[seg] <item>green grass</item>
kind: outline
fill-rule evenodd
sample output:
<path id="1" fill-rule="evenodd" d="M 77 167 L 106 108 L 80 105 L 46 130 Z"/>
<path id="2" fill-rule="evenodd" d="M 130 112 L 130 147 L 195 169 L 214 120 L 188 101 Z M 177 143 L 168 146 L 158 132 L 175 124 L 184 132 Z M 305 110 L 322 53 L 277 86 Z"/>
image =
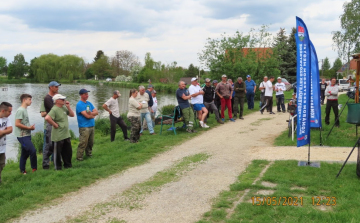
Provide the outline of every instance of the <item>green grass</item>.
<path id="1" fill-rule="evenodd" d="M 321 113 L 323 126 L 322 133 L 323 145 L 330 146 L 353 147 L 357 140 L 359 136 L 356 136 L 356 127 L 354 124 L 350 124 L 346 122 L 348 110 L 347 105 L 340 118 L 340 128 L 334 128 L 328 138 L 326 138 L 331 128 L 335 121 L 334 118 L 334 114 L 332 109 L 330 115 L 330 125 L 326 125 L 324 119 L 325 121 L 325 111 L 326 105 L 321 106 Z M 274 144 L 276 146 L 296 146 L 296 134 L 293 142 L 290 137 L 288 137 L 288 132 L 287 128 L 284 132 L 275 139 Z M 320 145 L 320 131 L 316 129 L 311 129 L 311 145 Z M 339 95 L 339 104 L 342 104 L 344 107 L 348 97 L 345 95 Z M 350 99 L 349 103 L 354 103 L 354 100 Z"/>
<path id="2" fill-rule="evenodd" d="M 162 135 L 159 135 L 160 129 L 158 125 L 154 128 L 157 135 L 151 136 L 148 131 L 145 131 L 139 142 L 134 144 L 124 141 L 121 130 L 117 132 L 116 139 L 112 144 L 110 141 L 110 136 L 106 134 L 100 129 L 95 129 L 95 144 L 93 148 L 93 158 L 85 158 L 84 162 L 75 161 L 78 140 L 72 140 L 73 152 L 73 168 L 60 171 L 53 171 L 53 164 L 47 172 L 41 168 L 42 159 L 42 155 L 38 153 L 38 171 L 34 173 L 28 173 L 27 175 L 21 175 L 19 169 L 19 163 L 15 162 L 8 162 L 2 172 L 2 184 L 0 184 L 0 222 L 4 222 L 8 220 L 19 216 L 26 211 L 35 209 L 47 204 L 54 199 L 60 197 L 66 193 L 76 191 L 83 187 L 91 184 L 98 180 L 123 171 L 127 169 L 144 163 L 156 155 L 170 149 L 174 146 L 179 144 L 194 137 L 202 132 L 212 129 L 206 129 L 196 128 L 199 132 L 195 134 L 189 134 L 183 129 L 178 129 L 176 137 L 172 131 L 165 131 L 171 126 L 164 126 Z M 208 120 L 208 125 L 213 128 L 219 125 L 212 114 Z M 28 159 L 27 164 L 27 170 L 30 172 L 30 163 Z M 177 123 L 176 126 L 181 127 L 183 123 Z M 106 125 L 106 118 L 104 124 L 99 124 L 98 126 Z"/>
<path id="3" fill-rule="evenodd" d="M 358 187 L 359 180 L 355 172 L 356 164 L 347 164 L 339 178 L 335 178 L 342 164 L 321 162 L 321 168 L 305 167 L 301 167 L 297 166 L 297 161 L 277 161 L 269 168 L 261 179 L 254 186 L 252 184 L 261 170 L 265 165 L 267 161 L 254 161 L 239 178 L 237 182 L 230 186 L 230 190 L 222 192 L 215 202 L 211 210 L 203 215 L 203 219 L 198 222 L 202 223 L 209 222 L 357 222 L 360 216 L 358 209 L 358 201 L 360 198 L 360 193 Z M 284 205 L 284 198 L 278 203 L 280 197 L 298 197 L 297 206 L 291 205 L 287 202 Z M 270 188 L 262 185 L 263 182 L 270 182 L 275 184 L 275 188 Z M 234 205 L 239 199 L 240 195 L 246 194 L 243 201 L 234 208 Z M 259 190 L 274 190 L 273 194 L 265 195 Z M 267 203 L 267 197 L 275 198 L 276 202 L 274 201 Z M 318 201 L 317 197 L 326 198 L 317 205 Z M 330 196 L 330 202 L 326 205 L 328 201 L 327 196 Z M 252 197 L 255 197 L 254 204 L 252 201 Z M 256 196 L 260 201 L 256 203 Z M 302 198 L 302 204 L 301 206 L 300 197 Z M 245 193 L 246 188 L 249 192 Z M 334 198 L 337 200 L 335 205 Z"/>
<path id="4" fill-rule="evenodd" d="M 164 126 L 162 135 L 150 136 L 147 130 L 136 145 L 123 141 L 121 130 L 117 134 L 115 142 L 111 143 L 109 134 L 106 129 L 100 127 L 103 125 L 107 126 L 106 119 L 95 131 L 95 144 L 93 150 L 93 158 L 89 159 L 85 157 L 85 161 L 79 162 L 75 160 L 76 152 L 78 141 L 72 139 L 73 151 L 73 168 L 60 171 L 54 171 L 52 165 L 48 171 L 42 170 L 41 166 L 42 160 L 42 155 L 38 153 L 38 171 L 34 173 L 30 173 L 26 175 L 20 175 L 19 164 L 12 161 L 7 163 L 2 173 L 2 184 L 0 184 L 0 222 L 4 222 L 10 219 L 18 217 L 26 211 L 42 207 L 48 205 L 50 201 L 60 197 L 69 192 L 77 191 L 83 187 L 91 184 L 98 180 L 123 171 L 127 169 L 144 163 L 156 155 L 168 150 L 172 147 L 192 138 L 202 132 L 207 131 L 219 125 L 216 121 L 213 113 L 208 120 L 209 129 L 204 129 L 196 128 L 200 133 L 193 134 L 189 134 L 183 129 L 178 129 L 176 137 L 172 131 L 165 131 L 171 126 Z M 251 113 L 258 111 L 259 101 L 255 101 L 255 110 L 248 110 L 245 103 L 244 116 Z M 160 126 L 155 126 L 155 133 L 160 133 Z M 28 159 L 27 164 L 27 170 L 30 170 L 30 163 Z M 228 121 L 227 111 L 225 111 L 225 119 Z M 181 127 L 183 123 L 179 123 L 175 125 Z M 37 144 L 41 144 L 40 136 Z"/>

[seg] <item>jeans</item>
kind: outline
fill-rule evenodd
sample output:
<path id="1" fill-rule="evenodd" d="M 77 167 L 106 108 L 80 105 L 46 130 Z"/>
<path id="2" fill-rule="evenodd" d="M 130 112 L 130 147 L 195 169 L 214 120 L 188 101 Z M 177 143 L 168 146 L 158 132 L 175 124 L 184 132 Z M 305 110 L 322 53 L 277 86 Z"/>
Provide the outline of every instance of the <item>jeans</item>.
<path id="1" fill-rule="evenodd" d="M 32 170 L 33 169 L 37 169 L 37 159 L 36 150 L 32 142 L 31 141 L 31 136 L 26 136 L 24 137 L 19 137 L 17 138 L 21 145 L 20 167 L 20 171 L 23 172 L 25 171 L 26 165 L 26 161 L 29 156 L 30 156 L 30 161 Z"/>
<path id="2" fill-rule="evenodd" d="M 140 133 L 144 132 L 143 131 L 143 126 L 142 128 L 143 122 L 144 117 L 146 121 L 148 126 L 149 131 L 151 134 L 155 132 L 154 131 L 151 118 L 150 112 L 149 111 L 145 113 L 141 113 L 140 119 L 141 121 L 141 128 Z"/>
<path id="3" fill-rule="evenodd" d="M 248 105 L 248 109 L 253 109 L 254 107 L 254 100 L 255 94 L 252 90 L 251 92 L 247 92 L 246 95 Z"/>
<path id="4" fill-rule="evenodd" d="M 280 109 L 280 105 L 283 112 L 284 110 L 285 112 L 284 98 L 284 94 L 280 94 L 282 95 L 276 95 L 277 109 L 278 112 L 282 111 Z"/>

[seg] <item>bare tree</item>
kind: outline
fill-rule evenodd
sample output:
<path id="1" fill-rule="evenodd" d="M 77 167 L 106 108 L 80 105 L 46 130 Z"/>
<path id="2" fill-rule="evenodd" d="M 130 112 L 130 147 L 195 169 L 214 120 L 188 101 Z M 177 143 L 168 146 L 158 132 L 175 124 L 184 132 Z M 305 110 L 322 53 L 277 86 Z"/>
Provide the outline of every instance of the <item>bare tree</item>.
<path id="1" fill-rule="evenodd" d="M 140 64 L 138 57 L 135 54 L 130 51 L 126 50 L 122 50 L 120 51 L 116 51 L 116 53 L 114 57 L 113 57 L 111 61 L 111 66 L 116 69 L 114 69 L 116 74 L 119 75 L 123 75 L 128 76 L 130 73 L 132 68 L 137 65 L 141 65 Z"/>

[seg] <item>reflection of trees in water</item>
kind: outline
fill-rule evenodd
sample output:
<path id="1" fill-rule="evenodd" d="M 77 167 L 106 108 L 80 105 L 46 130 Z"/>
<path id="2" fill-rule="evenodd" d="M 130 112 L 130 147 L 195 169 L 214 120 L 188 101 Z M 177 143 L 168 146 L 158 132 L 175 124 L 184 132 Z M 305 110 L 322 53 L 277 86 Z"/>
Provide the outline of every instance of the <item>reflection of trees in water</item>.
<path id="1" fill-rule="evenodd" d="M 40 114 L 40 107 L 44 97 L 45 97 L 48 92 L 48 84 L 7 84 L 8 91 L 4 92 L 1 92 L 1 101 L 7 101 L 13 105 L 13 111 L 10 117 L 11 121 L 14 127 L 16 109 L 17 110 L 21 105 L 19 98 L 21 94 L 26 93 L 33 95 L 32 101 L 32 105 L 28 107 L 28 111 L 30 122 L 31 124 L 35 124 L 35 129 L 32 133 L 43 131 L 44 120 Z M 113 90 L 119 90 L 121 94 L 119 102 L 120 113 L 125 113 L 128 109 L 129 89 L 109 86 L 104 86 L 76 84 L 62 84 L 59 89 L 59 93 L 65 95 L 70 103 L 72 109 L 76 112 L 76 103 L 80 100 L 79 91 L 80 89 L 84 88 L 90 91 L 88 100 L 98 109 L 101 117 L 108 118 L 108 113 L 101 107 L 113 94 Z M 9 158 L 16 158 L 17 154 L 16 142 L 17 142 L 16 138 L 14 134 L 7 135 L 7 143 L 6 156 Z M 158 109 L 167 104 L 177 104 L 175 94 L 167 94 L 157 93 L 158 105 Z M 76 116 L 74 117 L 69 117 L 69 127 L 78 137 L 78 125 Z"/>

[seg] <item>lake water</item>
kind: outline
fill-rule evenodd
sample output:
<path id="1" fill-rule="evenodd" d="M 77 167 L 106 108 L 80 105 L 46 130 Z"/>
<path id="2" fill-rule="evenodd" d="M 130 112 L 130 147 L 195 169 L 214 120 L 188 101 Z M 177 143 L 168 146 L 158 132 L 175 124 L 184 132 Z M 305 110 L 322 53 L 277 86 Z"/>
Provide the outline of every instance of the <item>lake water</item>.
<path id="1" fill-rule="evenodd" d="M 16 111 L 21 105 L 19 98 L 21 94 L 26 93 L 32 95 L 32 105 L 28 109 L 29 118 L 31 124 L 35 124 L 35 129 L 33 132 L 43 131 L 44 120 L 40 114 L 40 107 L 44 97 L 45 97 L 48 92 L 48 84 L 0 84 L 0 103 L 4 101 L 11 103 L 13 106 L 13 111 L 10 117 L 14 129 L 15 126 L 15 119 L 14 119 Z M 108 112 L 103 109 L 102 106 L 113 94 L 113 90 L 119 90 L 121 94 L 119 101 L 120 113 L 125 113 L 128 109 L 128 105 L 129 91 L 130 89 L 107 86 L 76 84 L 64 84 L 59 87 L 59 93 L 66 96 L 68 101 L 70 102 L 71 107 L 75 113 L 76 103 L 81 99 L 78 93 L 81 88 L 84 88 L 90 91 L 88 100 L 99 110 L 99 116 L 103 118 L 108 118 Z M 16 159 L 18 150 L 17 145 L 18 141 L 13 133 L 7 136 L 7 140 L 6 155 L 7 159 Z M 177 104 L 175 94 L 164 94 L 160 93 L 157 93 L 158 107 L 158 113 L 160 108 L 165 105 L 172 104 Z M 76 115 L 73 118 L 69 117 L 69 127 L 78 137 L 78 127 Z M 2 88 L 7 88 L 7 91 L 3 91 Z"/>

